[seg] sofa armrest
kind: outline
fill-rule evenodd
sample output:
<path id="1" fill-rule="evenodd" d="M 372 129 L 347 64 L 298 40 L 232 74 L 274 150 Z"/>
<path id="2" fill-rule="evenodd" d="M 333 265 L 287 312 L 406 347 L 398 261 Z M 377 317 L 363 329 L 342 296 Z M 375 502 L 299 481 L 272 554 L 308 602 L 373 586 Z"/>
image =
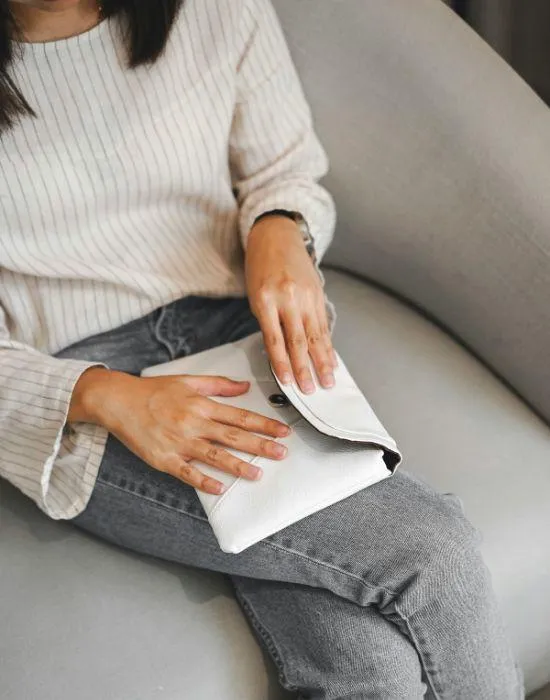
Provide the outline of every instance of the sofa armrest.
<path id="1" fill-rule="evenodd" d="M 316 119 L 317 127 L 333 164 L 328 185 L 335 196 L 340 216 L 336 240 L 327 261 L 389 288 L 425 310 L 454 333 L 519 392 L 546 420 L 550 419 L 550 110 L 503 60 L 440 0 L 404 0 L 324 2 L 317 0 L 277 0 L 277 4 Z M 298 25 L 309 13 L 308 32 Z"/>

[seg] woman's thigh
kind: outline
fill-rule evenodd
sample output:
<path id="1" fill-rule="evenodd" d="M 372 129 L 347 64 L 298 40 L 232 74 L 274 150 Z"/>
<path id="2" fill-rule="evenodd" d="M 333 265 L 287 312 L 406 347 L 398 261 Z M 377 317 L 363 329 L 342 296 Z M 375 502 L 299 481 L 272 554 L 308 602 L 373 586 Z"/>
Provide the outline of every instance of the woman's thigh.
<path id="1" fill-rule="evenodd" d="M 368 674 L 369 683 L 387 680 L 388 659 L 380 659 L 382 652 L 402 659 L 401 673 L 393 676 L 392 694 L 367 695 L 359 693 L 356 697 L 421 697 L 421 674 L 435 693 L 462 687 L 465 676 L 473 697 L 520 698 L 514 662 L 491 588 L 490 579 L 480 555 L 478 534 L 465 518 L 457 498 L 440 494 L 403 472 L 313 514 L 268 537 L 237 555 L 221 552 L 194 488 L 149 467 L 111 436 L 89 506 L 74 521 L 76 525 L 118 545 L 164 559 L 230 575 L 240 603 L 278 667 L 285 687 L 309 688 L 317 664 L 349 662 L 348 673 L 366 688 L 365 664 L 357 659 L 377 660 L 382 680 L 374 673 Z M 400 694 L 398 688 L 413 689 L 412 694 Z M 354 697 L 336 693 L 317 697 Z M 335 684 L 342 682 L 342 674 L 335 673 Z M 322 617 L 322 607 L 330 611 L 327 619 Z M 326 679 L 326 669 L 319 677 Z"/>
<path id="2" fill-rule="evenodd" d="M 225 573 L 323 587 L 362 605 L 389 603 L 391 598 L 402 589 L 403 581 L 439 557 L 444 559 L 450 550 L 471 548 L 475 534 L 453 498 L 440 495 L 403 472 L 301 520 L 238 554 L 228 554 L 221 551 L 194 488 L 168 475 L 152 469 L 110 435 L 95 488 L 86 510 L 72 522 L 78 526 L 121 546 L 172 561 Z"/>

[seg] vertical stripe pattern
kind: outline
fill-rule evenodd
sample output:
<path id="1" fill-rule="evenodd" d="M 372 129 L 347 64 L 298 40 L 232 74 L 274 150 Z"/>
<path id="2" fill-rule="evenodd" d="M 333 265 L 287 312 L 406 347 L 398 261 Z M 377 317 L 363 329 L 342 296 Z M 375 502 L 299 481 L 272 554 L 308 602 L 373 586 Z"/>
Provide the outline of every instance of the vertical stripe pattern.
<path id="1" fill-rule="evenodd" d="M 81 375 L 92 363 L 55 359 L 53 353 L 81 339 L 117 327 L 187 294 L 224 296 L 245 294 L 241 252 L 255 217 L 275 207 L 301 212 L 308 223 L 320 257 L 327 248 L 335 225 L 332 199 L 317 182 L 327 171 L 327 158 L 313 131 L 311 115 L 270 0 L 186 0 L 162 57 L 155 65 L 130 70 L 116 20 L 106 21 L 81 36 L 44 44 L 24 44 L 12 74 L 38 116 L 21 120 L 13 130 L 0 135 L 0 475 L 15 484 L 53 518 L 72 518 L 82 511 L 89 500 L 104 449 L 106 430 L 90 425 L 65 426 L 72 390 Z"/>

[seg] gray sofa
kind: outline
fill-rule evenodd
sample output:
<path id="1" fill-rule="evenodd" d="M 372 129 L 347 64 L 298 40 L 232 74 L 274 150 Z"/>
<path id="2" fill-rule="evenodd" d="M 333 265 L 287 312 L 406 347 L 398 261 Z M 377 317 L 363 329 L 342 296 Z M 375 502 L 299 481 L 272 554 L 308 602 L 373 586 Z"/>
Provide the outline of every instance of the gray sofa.
<path id="1" fill-rule="evenodd" d="M 547 109 L 518 77 L 439 0 L 275 0 L 333 166 L 328 184 L 339 207 L 338 237 L 328 259 L 327 286 L 339 312 L 335 343 L 407 457 L 405 467 L 440 489 L 460 495 L 470 518 L 484 532 L 484 552 L 530 692 L 550 682 L 550 428 L 497 374 L 536 402 L 541 395 L 517 369 L 516 320 L 506 300 L 511 286 L 529 285 L 529 251 L 518 244 L 522 235 L 550 237 L 550 117 Z M 0 485 L 0 699 L 5 700 L 181 700 L 274 700 L 288 696 L 279 689 L 270 661 L 260 649 L 222 577 L 133 555 L 76 531 L 69 523 L 52 523 L 4 481 Z M 508 276 L 495 271 L 494 259 L 509 254 L 511 230 L 519 255 Z"/>

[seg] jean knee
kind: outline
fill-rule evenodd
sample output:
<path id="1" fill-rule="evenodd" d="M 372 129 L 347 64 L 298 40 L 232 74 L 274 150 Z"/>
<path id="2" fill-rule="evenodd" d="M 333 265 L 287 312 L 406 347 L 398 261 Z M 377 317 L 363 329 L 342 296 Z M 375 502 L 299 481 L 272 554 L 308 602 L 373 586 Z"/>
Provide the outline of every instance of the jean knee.
<path id="1" fill-rule="evenodd" d="M 419 568 L 421 579 L 439 582 L 448 589 L 454 585 L 479 587 L 481 581 L 486 581 L 486 567 L 482 557 L 480 548 L 482 537 L 480 532 L 467 517 L 462 502 L 452 494 L 444 494 L 438 498 L 437 506 L 427 515 L 434 520 L 425 528 L 421 528 L 421 540 L 417 543 L 419 550 Z"/>
<path id="2" fill-rule="evenodd" d="M 482 541 L 482 533 L 469 519 L 463 502 L 458 496 L 452 493 L 446 493 L 441 495 L 442 503 L 443 517 L 442 526 L 450 544 L 456 551 L 464 551 L 464 553 L 478 551 Z"/>

